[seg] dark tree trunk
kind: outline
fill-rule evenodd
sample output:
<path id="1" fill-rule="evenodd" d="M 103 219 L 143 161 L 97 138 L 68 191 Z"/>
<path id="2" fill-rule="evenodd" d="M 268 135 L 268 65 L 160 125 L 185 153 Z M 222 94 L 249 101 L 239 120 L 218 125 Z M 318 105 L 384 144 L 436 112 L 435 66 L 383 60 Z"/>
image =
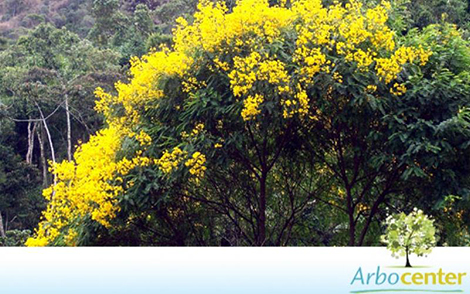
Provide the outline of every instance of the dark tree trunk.
<path id="1" fill-rule="evenodd" d="M 350 190 L 347 186 L 346 188 L 347 198 L 347 208 L 349 216 L 349 241 L 348 245 L 351 246 L 356 246 L 356 224 L 354 216 L 354 214 L 355 208 L 354 210 L 352 195 Z"/>
<path id="2" fill-rule="evenodd" d="M 406 266 L 407 268 L 411 268 L 412 267 L 409 260 L 409 249 L 410 248 L 406 247 Z"/>
<path id="3" fill-rule="evenodd" d="M 260 180 L 260 189 L 259 210 L 258 231 L 258 236 L 256 244 L 258 246 L 262 246 L 265 244 L 266 238 L 266 176 L 267 178 L 266 173 L 263 173 Z"/>
<path id="4" fill-rule="evenodd" d="M 350 218 L 349 231 L 349 241 L 348 245 L 351 246 L 356 246 L 356 242 L 355 239 L 356 232 L 354 220 L 354 215 L 350 213 L 349 220 Z"/>

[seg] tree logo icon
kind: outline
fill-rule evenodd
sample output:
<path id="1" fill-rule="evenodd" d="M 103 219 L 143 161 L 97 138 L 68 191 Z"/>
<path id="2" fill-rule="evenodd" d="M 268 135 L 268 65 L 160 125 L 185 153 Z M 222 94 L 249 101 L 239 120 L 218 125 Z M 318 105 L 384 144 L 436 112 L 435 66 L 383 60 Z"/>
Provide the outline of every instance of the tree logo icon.
<path id="1" fill-rule="evenodd" d="M 392 256 L 397 258 L 406 256 L 406 267 L 412 267 L 410 263 L 410 255 L 415 254 L 420 257 L 429 254 L 435 246 L 436 242 L 434 222 L 431 218 L 424 214 L 422 210 L 415 208 L 410 214 L 400 213 L 391 215 L 385 220 L 386 230 L 385 234 L 381 236 L 382 242 L 386 243 L 388 249 L 392 252 Z"/>

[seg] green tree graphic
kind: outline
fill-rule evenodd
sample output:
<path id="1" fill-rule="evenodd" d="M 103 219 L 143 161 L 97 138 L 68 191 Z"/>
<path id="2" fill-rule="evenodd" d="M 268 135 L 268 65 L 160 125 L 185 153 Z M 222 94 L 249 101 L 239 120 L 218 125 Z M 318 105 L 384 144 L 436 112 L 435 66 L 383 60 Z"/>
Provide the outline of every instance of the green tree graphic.
<path id="1" fill-rule="evenodd" d="M 435 236 L 436 230 L 434 226 L 434 221 L 420 210 L 415 208 L 411 213 L 407 215 L 403 212 L 398 214 L 391 215 L 385 220 L 386 230 L 385 234 L 382 237 L 382 242 L 386 243 L 388 248 L 392 253 L 395 258 L 406 256 L 406 267 L 411 267 L 409 259 L 409 255 L 413 253 L 419 256 L 431 253 L 432 249 L 436 244 L 436 238 Z"/>

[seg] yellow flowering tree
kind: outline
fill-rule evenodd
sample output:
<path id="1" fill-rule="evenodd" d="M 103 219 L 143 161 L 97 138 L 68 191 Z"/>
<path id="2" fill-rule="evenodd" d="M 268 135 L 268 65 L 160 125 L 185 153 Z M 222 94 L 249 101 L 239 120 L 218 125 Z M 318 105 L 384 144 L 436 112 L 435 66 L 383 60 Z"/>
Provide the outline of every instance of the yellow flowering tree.
<path id="1" fill-rule="evenodd" d="M 400 154 L 398 148 L 386 144 L 395 129 L 389 130 L 390 118 L 400 113 L 397 102 L 415 94 L 410 72 L 418 81 L 423 79 L 422 70 L 434 54 L 426 41 L 401 40 L 387 23 L 390 4 L 385 1 L 369 7 L 356 0 L 324 6 L 321 0 L 298 0 L 271 6 L 267 0 L 239 0 L 230 12 L 223 3 L 201 0 L 192 22 L 180 19 L 174 34 L 173 47 L 157 49 L 140 59 L 131 59 L 130 82 L 116 84 L 116 97 L 97 89 L 97 110 L 104 114 L 109 126 L 79 148 L 73 161 L 54 165 L 53 170 L 61 182 L 43 192 L 49 204 L 34 238 L 28 240 L 27 245 L 122 244 L 213 245 L 219 242 L 238 245 L 273 245 L 306 244 L 299 236 L 306 233 L 301 220 L 321 203 L 334 208 L 326 216 L 339 215 L 338 220 L 347 224 L 347 241 L 338 240 L 338 244 L 362 245 L 379 208 L 395 190 L 413 157 Z"/>

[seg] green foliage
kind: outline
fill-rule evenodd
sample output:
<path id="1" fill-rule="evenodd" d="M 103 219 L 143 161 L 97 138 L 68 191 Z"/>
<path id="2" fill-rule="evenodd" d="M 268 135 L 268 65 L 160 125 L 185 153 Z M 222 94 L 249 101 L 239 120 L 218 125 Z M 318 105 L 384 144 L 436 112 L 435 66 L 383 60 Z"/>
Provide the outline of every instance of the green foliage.
<path id="1" fill-rule="evenodd" d="M 416 179 L 420 184 L 404 186 L 404 195 L 423 195 L 412 201 L 421 203 L 431 210 L 444 197 L 450 194 L 467 195 L 468 178 L 464 175 L 468 174 L 468 138 L 469 134 L 468 121 L 463 118 L 461 109 L 470 103 L 469 73 L 470 53 L 468 41 L 464 40 L 452 26 L 448 25 L 427 27 L 419 36 L 417 30 L 411 31 L 407 37 L 409 41 L 415 44 L 428 44 L 434 53 L 426 67 L 421 72 L 410 72 L 412 76 L 410 82 L 415 90 L 410 92 L 394 104 L 395 115 L 385 117 L 393 133 L 390 136 L 389 144 L 408 167 L 403 174 L 404 179 Z"/>
<path id="2" fill-rule="evenodd" d="M 22 118 L 35 118 L 39 117 L 35 103 L 39 103 L 46 113 L 52 113 L 62 102 L 65 94 L 69 95 L 74 117 L 77 124 L 74 128 L 77 132 L 75 142 L 81 139 L 85 139 L 90 132 L 94 132 L 102 119 L 93 112 L 94 102 L 94 90 L 97 86 L 112 85 L 119 77 L 118 55 L 110 50 L 101 50 L 94 48 L 90 42 L 82 40 L 76 35 L 64 29 L 57 29 L 50 25 L 41 25 L 29 34 L 20 38 L 16 44 L 0 55 L 1 70 L 3 78 L 0 78 L 2 85 L 3 100 L 11 105 L 16 105 L 15 109 L 19 111 L 13 115 Z"/>
<path id="3" fill-rule="evenodd" d="M 24 245 L 26 241 L 31 235 L 31 231 L 29 230 L 10 230 L 5 233 L 6 237 L 0 237 L 0 246 L 14 246 L 19 247 Z"/>
<path id="4" fill-rule="evenodd" d="M 432 249 L 436 244 L 434 221 L 426 215 L 422 211 L 415 208 L 411 213 L 407 215 L 404 213 L 395 214 L 388 217 L 385 222 L 386 227 L 386 231 L 382 238 L 382 242 L 386 243 L 388 248 L 394 257 L 402 257 L 406 256 L 407 260 L 407 266 L 410 266 L 409 259 L 408 260 L 409 254 L 415 254 L 418 256 L 422 256 L 431 253 Z"/>
<path id="5" fill-rule="evenodd" d="M 7 223 L 9 228 L 18 229 L 33 229 L 44 208 L 45 201 L 41 196 L 41 190 L 39 172 L 34 166 L 27 164 L 16 154 L 14 149 L 10 144 L 18 139 L 13 129 L 13 125 L 0 116 L 0 213 L 2 213 L 4 224 Z"/>
<path id="6" fill-rule="evenodd" d="M 95 24 L 89 33 L 88 38 L 97 44 L 102 48 L 108 46 L 108 45 L 113 37 L 122 36 L 127 27 L 129 26 L 127 17 L 118 10 L 119 4 L 119 0 L 93 0 L 92 9 L 92 14 L 95 20 Z"/>
<path id="7" fill-rule="evenodd" d="M 8 46 L 9 42 L 8 43 L 8 39 L 1 37 L 0 38 L 0 51 L 1 51 L 5 50 Z"/>
<path id="8" fill-rule="evenodd" d="M 162 45 L 166 45 L 164 46 L 170 47 L 172 43 L 172 39 L 171 35 L 162 34 L 157 32 L 150 35 L 147 40 L 145 45 L 147 53 L 148 52 L 149 52 L 153 49 L 158 49 Z"/>
<path id="9" fill-rule="evenodd" d="M 187 12 L 193 11 L 195 6 L 195 1 L 188 3 L 185 1 L 172 1 L 155 6 L 155 3 L 142 3 L 134 2 L 125 7 L 130 10 L 125 13 L 119 9 L 119 1 L 109 0 L 94 0 L 92 10 L 95 20 L 95 24 L 88 34 L 88 38 L 101 48 L 110 48 L 120 53 L 121 58 L 119 63 L 124 66 L 128 64 L 129 59 L 134 56 L 142 56 L 152 48 L 157 47 L 162 44 L 169 44 L 171 39 L 168 36 L 175 24 L 175 19 Z M 155 10 L 149 10 L 148 4 L 157 7 Z"/>
<path id="10" fill-rule="evenodd" d="M 170 29 L 174 26 L 174 20 L 181 16 L 190 15 L 195 11 L 198 1 L 194 0 L 175 0 L 173 1 L 169 1 L 165 4 L 161 5 L 155 9 L 154 13 L 160 25 L 165 33 L 170 33 Z"/>
<path id="11" fill-rule="evenodd" d="M 152 18 L 151 20 L 150 12 L 149 8 L 144 4 L 138 4 L 135 9 L 133 17 L 133 22 L 135 27 L 138 32 L 145 36 L 147 36 L 153 32 L 154 30 L 154 24 Z"/>
<path id="12" fill-rule="evenodd" d="M 409 12 L 408 14 L 411 26 L 416 27 L 423 28 L 429 25 L 445 21 L 466 27 L 469 19 L 468 10 L 469 1 L 463 0 L 416 0 L 414 1 L 407 1 L 406 4 Z"/>
<path id="13" fill-rule="evenodd" d="M 444 246 L 468 246 L 470 243 L 470 236 L 468 228 L 469 218 L 470 216 L 467 209 L 470 205 L 468 196 L 463 197 L 454 195 L 448 195 L 442 199 L 442 201 L 438 202 L 434 210 L 436 222 L 437 229 L 438 227 L 440 244 Z"/>

